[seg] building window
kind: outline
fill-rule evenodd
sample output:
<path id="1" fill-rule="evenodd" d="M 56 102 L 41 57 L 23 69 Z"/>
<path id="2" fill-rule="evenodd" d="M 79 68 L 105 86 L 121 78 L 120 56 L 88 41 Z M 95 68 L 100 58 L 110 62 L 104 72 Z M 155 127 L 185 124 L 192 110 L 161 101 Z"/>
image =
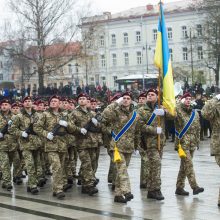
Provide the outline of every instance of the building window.
<path id="1" fill-rule="evenodd" d="M 126 51 L 124 54 L 124 63 L 125 65 L 129 65 L 129 55 Z"/>
<path id="2" fill-rule="evenodd" d="M 105 36 L 100 36 L 100 46 L 103 47 L 105 46 L 104 37 Z"/>
<path id="3" fill-rule="evenodd" d="M 101 67 L 105 67 L 106 66 L 105 55 L 101 55 Z"/>
<path id="4" fill-rule="evenodd" d="M 137 53 L 137 63 L 138 65 L 142 64 L 142 54 L 139 50 Z"/>
<path id="5" fill-rule="evenodd" d="M 185 48 L 182 48 L 183 54 L 183 60 L 186 61 L 188 60 L 188 51 L 187 47 L 183 47 Z"/>
<path id="6" fill-rule="evenodd" d="M 117 65 L 117 55 L 116 54 L 112 54 L 112 65 L 115 66 Z"/>
<path id="7" fill-rule="evenodd" d="M 157 39 L 157 29 L 153 29 L 153 40 L 156 41 Z"/>
<path id="8" fill-rule="evenodd" d="M 124 44 L 128 44 L 128 33 L 124 33 L 123 35 L 124 37 Z"/>
<path id="9" fill-rule="evenodd" d="M 113 34 L 111 36 L 111 41 L 112 45 L 116 45 L 116 36 L 117 35 Z"/>
<path id="10" fill-rule="evenodd" d="M 197 34 L 198 38 L 200 36 L 202 36 L 202 26 L 203 25 L 199 24 L 197 26 Z"/>
<path id="11" fill-rule="evenodd" d="M 187 27 L 186 26 L 182 26 L 182 36 L 183 38 L 187 38 L 188 36 L 187 31 Z"/>
<path id="12" fill-rule="evenodd" d="M 0 80 L 3 80 L 3 74 L 0 74 Z"/>
<path id="13" fill-rule="evenodd" d="M 198 54 L 198 59 L 201 60 L 203 59 L 203 50 L 202 46 L 200 46 L 197 48 Z"/>
<path id="14" fill-rule="evenodd" d="M 172 33 L 172 28 L 170 27 L 169 26 L 167 30 L 168 34 L 168 39 L 172 39 L 173 38 Z"/>
<path id="15" fill-rule="evenodd" d="M 117 81 L 117 76 L 113 76 L 114 86 L 115 88 L 117 86 L 116 79 Z"/>
<path id="16" fill-rule="evenodd" d="M 173 61 L 173 49 L 171 48 L 170 47 L 169 52 L 171 61 Z"/>
<path id="17" fill-rule="evenodd" d="M 136 31 L 136 42 L 141 42 L 141 32 L 140 31 Z"/>

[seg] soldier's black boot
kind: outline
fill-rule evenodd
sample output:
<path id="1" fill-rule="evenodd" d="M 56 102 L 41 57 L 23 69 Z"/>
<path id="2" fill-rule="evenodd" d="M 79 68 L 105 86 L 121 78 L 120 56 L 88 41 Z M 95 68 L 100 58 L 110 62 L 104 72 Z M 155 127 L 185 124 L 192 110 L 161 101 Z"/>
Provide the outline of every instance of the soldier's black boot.
<path id="1" fill-rule="evenodd" d="M 81 193 L 84 194 L 88 194 L 88 187 L 82 186 Z"/>
<path id="2" fill-rule="evenodd" d="M 56 194 L 57 199 L 60 199 L 61 200 L 65 198 L 65 196 L 64 192 L 60 192 Z"/>
<path id="3" fill-rule="evenodd" d="M 99 179 L 97 177 L 94 183 L 94 186 L 98 185 L 99 181 Z"/>
<path id="4" fill-rule="evenodd" d="M 17 185 L 21 185 L 23 181 L 22 180 L 20 177 L 13 177 L 13 182 Z"/>
<path id="5" fill-rule="evenodd" d="M 82 185 L 81 179 L 78 179 L 77 184 L 78 185 Z"/>
<path id="6" fill-rule="evenodd" d="M 92 186 L 88 188 L 88 192 L 89 196 L 91 196 L 97 193 L 98 193 L 98 189 L 96 187 Z"/>
<path id="7" fill-rule="evenodd" d="M 199 188 L 198 186 L 194 188 L 193 191 L 193 195 L 196 195 L 200 193 L 204 192 L 204 188 L 200 187 Z"/>
<path id="8" fill-rule="evenodd" d="M 156 194 L 156 200 L 164 200 L 165 199 L 163 195 L 162 194 L 161 190 L 157 190 L 155 194 Z"/>
<path id="9" fill-rule="evenodd" d="M 113 192 L 115 189 L 115 185 L 113 183 L 111 188 Z"/>
<path id="10" fill-rule="evenodd" d="M 73 177 L 68 177 L 67 182 L 67 183 L 72 185 L 73 183 Z"/>
<path id="11" fill-rule="evenodd" d="M 218 203 L 218 207 L 220 207 L 220 200 Z"/>
<path id="12" fill-rule="evenodd" d="M 7 185 L 6 189 L 8 190 L 6 191 L 11 191 L 13 188 L 11 184 Z"/>
<path id="13" fill-rule="evenodd" d="M 65 184 L 63 187 L 63 191 L 66 192 L 67 190 L 72 188 L 72 185 L 70 184 Z"/>
<path id="14" fill-rule="evenodd" d="M 188 194 L 190 193 L 181 188 L 177 188 L 175 192 L 176 195 L 186 196 L 190 195 Z"/>
<path id="15" fill-rule="evenodd" d="M 0 181 L 2 178 L 2 172 L 0 170 Z"/>
<path id="16" fill-rule="evenodd" d="M 129 193 L 127 193 L 124 195 L 126 200 L 129 201 L 134 198 L 133 193 L 132 195 L 130 191 Z"/>
<path id="17" fill-rule="evenodd" d="M 114 202 L 121 203 L 127 203 L 127 201 L 125 197 L 121 196 L 115 196 L 114 201 Z"/>
<path id="18" fill-rule="evenodd" d="M 152 199 L 156 199 L 156 197 L 155 192 L 157 191 L 148 191 L 147 198 Z"/>
<path id="19" fill-rule="evenodd" d="M 34 188 L 30 188 L 30 190 L 31 194 L 36 195 L 40 192 L 39 191 L 37 187 L 32 187 Z"/>
<path id="20" fill-rule="evenodd" d="M 46 184 L 46 180 L 44 178 L 40 178 L 37 185 L 38 187 L 42 187 Z"/>

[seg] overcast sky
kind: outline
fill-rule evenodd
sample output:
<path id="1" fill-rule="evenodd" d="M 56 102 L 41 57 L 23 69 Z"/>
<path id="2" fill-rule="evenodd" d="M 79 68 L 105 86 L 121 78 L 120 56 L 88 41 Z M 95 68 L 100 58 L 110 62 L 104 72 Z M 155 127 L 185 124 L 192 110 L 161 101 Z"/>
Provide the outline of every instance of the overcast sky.
<path id="1" fill-rule="evenodd" d="M 133 7 L 144 6 L 150 3 L 152 4 L 156 4 L 160 1 L 158 0 L 107 0 L 91 0 L 92 4 L 93 2 L 93 7 L 98 11 L 109 11 L 114 13 L 129 9 Z M 183 0 L 165 0 L 162 2 L 167 3 L 165 2 L 185 1 Z"/>

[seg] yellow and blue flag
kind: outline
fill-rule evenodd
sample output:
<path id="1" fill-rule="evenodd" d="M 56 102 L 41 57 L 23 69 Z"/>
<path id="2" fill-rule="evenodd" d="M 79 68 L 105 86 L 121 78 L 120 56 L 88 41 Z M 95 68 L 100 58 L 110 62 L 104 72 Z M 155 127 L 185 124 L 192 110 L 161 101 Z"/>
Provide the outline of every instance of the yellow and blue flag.
<path id="1" fill-rule="evenodd" d="M 171 59 L 169 51 L 168 40 L 165 21 L 163 6 L 161 2 L 160 3 L 160 12 L 158 28 L 157 37 L 156 48 L 155 52 L 154 63 L 160 70 L 162 74 L 163 78 L 163 105 L 173 116 L 175 113 L 175 104 L 176 104 L 175 100 L 174 89 L 173 76 L 171 63 Z"/>

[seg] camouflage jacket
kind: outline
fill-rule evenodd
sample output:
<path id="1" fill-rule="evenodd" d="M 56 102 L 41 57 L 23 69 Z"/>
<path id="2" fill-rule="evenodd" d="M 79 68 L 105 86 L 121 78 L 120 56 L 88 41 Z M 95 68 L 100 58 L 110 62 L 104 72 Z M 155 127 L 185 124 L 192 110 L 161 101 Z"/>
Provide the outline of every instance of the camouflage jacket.
<path id="1" fill-rule="evenodd" d="M 127 122 L 131 119 L 133 112 L 133 107 L 128 110 L 121 105 L 117 105 L 113 103 L 103 111 L 102 118 L 103 125 L 106 126 L 108 131 L 111 129 L 117 135 Z M 131 153 L 133 152 L 135 148 L 137 148 L 140 143 L 140 127 L 141 127 L 139 119 L 139 115 L 137 113 L 137 116 L 134 122 L 127 132 L 121 137 L 117 143 L 117 146 L 119 150 L 119 152 L 127 153 Z M 110 150 L 113 150 L 114 148 L 115 143 L 113 139 L 111 139 L 110 146 Z"/>
<path id="2" fill-rule="evenodd" d="M 59 126 L 58 132 L 63 135 L 55 135 L 52 141 L 48 139 L 47 138 L 48 133 L 52 131 L 57 124 L 58 126 L 59 120 L 67 120 L 67 115 L 60 111 L 56 114 L 50 109 L 49 110 L 42 113 L 40 118 L 39 119 L 34 125 L 34 130 L 39 136 L 44 138 L 45 146 L 45 151 L 48 152 L 55 152 L 53 151 L 60 152 L 66 152 L 67 150 L 67 140 L 66 142 L 67 137 L 67 133 L 66 128 Z"/>
<path id="3" fill-rule="evenodd" d="M 183 149 L 186 150 L 194 150 L 198 147 L 200 140 L 200 126 L 199 115 L 197 111 L 196 114 L 196 115 L 194 120 L 189 129 L 184 136 L 180 139 L 180 143 Z M 185 126 L 189 120 L 192 113 L 192 108 L 188 109 L 187 109 L 183 103 L 181 103 L 177 105 L 176 110 L 177 116 L 176 114 L 175 123 L 175 129 L 180 133 Z M 175 142 L 175 146 L 176 150 L 178 148 L 179 140 L 176 136 Z"/>
<path id="4" fill-rule="evenodd" d="M 2 139 L 1 137 L 0 140 L 0 151 L 13 151 L 17 149 L 18 148 L 18 144 L 16 138 L 13 138 L 15 137 L 7 132 Z M 10 125 L 8 125 L 8 123 L 11 119 L 13 115 L 10 111 L 8 115 L 4 115 L 3 113 L 0 113 L 0 131 L 1 131 L 7 127 L 9 130 Z"/>
<path id="5" fill-rule="evenodd" d="M 13 135 L 14 137 L 18 139 L 19 145 L 22 151 L 23 150 L 38 150 L 41 144 L 41 140 L 40 139 L 37 135 L 29 134 L 27 138 L 23 138 L 22 136 L 22 132 L 29 128 L 30 124 L 34 124 L 38 120 L 38 116 L 36 112 L 32 109 L 32 113 L 30 114 L 27 113 L 25 109 L 22 109 L 20 113 L 12 117 L 12 124 L 9 129 L 9 133 Z"/>
<path id="6" fill-rule="evenodd" d="M 85 127 L 91 120 L 94 116 L 94 113 L 88 110 L 86 110 L 82 109 L 79 105 L 70 115 L 69 113 L 69 123 L 67 128 L 68 132 L 74 134 L 76 139 L 76 145 L 77 149 L 96 148 L 98 147 L 97 133 L 93 133 L 89 131 L 88 131 L 86 135 L 81 134 L 81 128 L 85 128 Z"/>
<path id="7" fill-rule="evenodd" d="M 211 154 L 212 156 L 216 155 L 220 155 L 220 116 L 220 101 L 216 99 L 218 98 L 213 98 L 212 100 L 208 101 L 205 105 L 202 110 L 202 116 L 206 119 L 210 121 L 211 129 L 212 127 L 211 144 Z"/>
<path id="8" fill-rule="evenodd" d="M 142 140 L 141 145 L 143 149 L 150 149 L 154 148 L 158 149 L 158 137 L 156 129 L 158 125 L 158 121 L 156 116 L 155 120 L 150 124 L 152 125 L 147 125 L 148 120 L 149 120 L 153 113 L 156 107 L 156 104 L 154 107 L 148 104 L 147 104 L 144 106 L 139 108 L 138 111 L 140 115 L 140 120 L 142 121 L 143 125 L 141 130 L 142 134 Z M 161 150 L 163 149 L 165 142 L 165 133 L 164 135 L 165 129 L 165 117 L 163 116 L 161 116 L 161 123 L 162 133 L 160 136 L 160 146 Z"/>

